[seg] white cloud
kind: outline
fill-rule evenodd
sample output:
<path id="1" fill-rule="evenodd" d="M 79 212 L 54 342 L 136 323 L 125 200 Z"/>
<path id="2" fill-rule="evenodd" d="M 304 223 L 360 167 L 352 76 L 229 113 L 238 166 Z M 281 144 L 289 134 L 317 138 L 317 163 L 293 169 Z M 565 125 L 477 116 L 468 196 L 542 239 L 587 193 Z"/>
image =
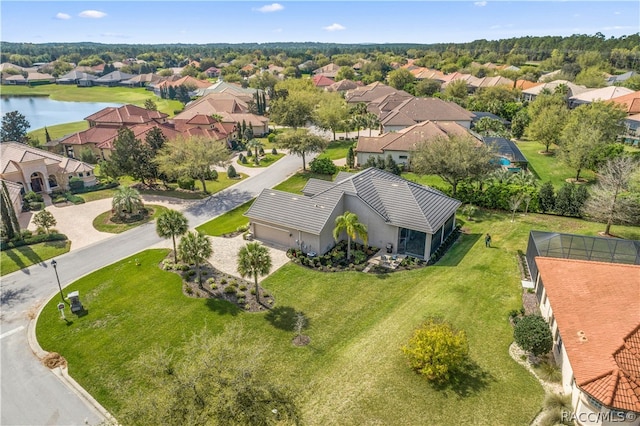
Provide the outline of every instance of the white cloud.
<path id="1" fill-rule="evenodd" d="M 285 7 L 278 3 L 274 3 L 269 5 L 265 5 L 259 8 L 256 8 L 252 9 L 263 13 L 265 13 L 276 12 L 285 9 L 283 8 Z"/>
<path id="2" fill-rule="evenodd" d="M 333 23 L 333 24 L 322 28 L 325 30 L 330 31 L 335 31 L 344 30 L 347 28 L 342 25 L 337 23 Z"/>
<path id="3" fill-rule="evenodd" d="M 474 2 L 475 7 L 476 6 L 483 7 L 487 5 L 487 1 L 476 1 L 478 2 Z"/>
<path id="4" fill-rule="evenodd" d="M 65 13 L 60 12 L 55 15 L 55 17 L 56 19 L 65 20 L 71 19 L 71 17 L 70 15 Z"/>
<path id="5" fill-rule="evenodd" d="M 277 28 L 272 31 L 275 33 L 282 33 L 283 31 L 283 29 L 281 28 Z"/>
<path id="6" fill-rule="evenodd" d="M 87 10 L 80 12 L 78 16 L 83 18 L 87 18 L 98 19 L 107 16 L 107 14 L 103 12 L 95 10 Z"/>
<path id="7" fill-rule="evenodd" d="M 618 11 L 617 11 L 613 13 L 615 14 L 613 15 L 619 15 L 622 13 Z"/>

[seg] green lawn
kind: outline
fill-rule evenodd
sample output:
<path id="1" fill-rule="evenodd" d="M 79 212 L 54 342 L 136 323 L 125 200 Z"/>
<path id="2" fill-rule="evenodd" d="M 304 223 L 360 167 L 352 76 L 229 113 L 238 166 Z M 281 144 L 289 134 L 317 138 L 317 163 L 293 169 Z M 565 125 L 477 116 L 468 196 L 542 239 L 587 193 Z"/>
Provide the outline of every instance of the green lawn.
<path id="1" fill-rule="evenodd" d="M 89 127 L 87 121 L 82 121 L 78 122 L 74 122 L 50 126 L 47 127 L 47 130 L 51 138 L 54 139 L 60 138 L 66 135 L 72 134 L 76 132 L 85 130 Z M 44 128 L 42 128 L 29 132 L 28 135 L 37 139 L 44 144 L 46 141 L 46 137 Z"/>
<path id="2" fill-rule="evenodd" d="M 231 233 L 236 231 L 238 227 L 245 225 L 249 222 L 248 218 L 244 216 L 244 214 L 252 204 L 254 200 L 251 200 L 197 227 L 196 230 L 205 234 L 212 236 L 221 236 L 225 234 Z"/>
<path id="3" fill-rule="evenodd" d="M 176 110 L 182 110 L 184 106 L 181 102 L 174 100 L 162 99 L 156 96 L 150 91 L 143 88 L 111 87 L 79 87 L 72 85 L 63 85 L 50 84 L 32 87 L 5 85 L 2 86 L 2 96 L 48 96 L 54 100 L 63 101 L 86 102 L 93 102 L 128 103 L 143 107 L 146 99 L 151 99 L 156 103 L 158 110 L 172 116 Z"/>
<path id="4" fill-rule="evenodd" d="M 107 211 L 97 216 L 93 221 L 93 227 L 97 230 L 101 232 L 113 233 L 116 234 L 121 233 L 151 221 L 157 218 L 157 216 L 163 212 L 168 210 L 167 207 L 149 204 L 144 206 L 151 210 L 146 218 L 139 221 L 128 223 L 115 223 L 110 220 L 113 215 L 112 211 Z"/>
<path id="5" fill-rule="evenodd" d="M 245 167 L 256 168 L 267 167 L 274 163 L 286 155 L 281 153 L 274 155 L 269 153 L 260 158 L 259 165 L 256 165 L 253 159 L 255 157 L 246 157 L 248 163 L 243 163 L 237 160 L 236 163 Z"/>
<path id="6" fill-rule="evenodd" d="M 339 140 L 335 141 L 331 141 L 327 147 L 318 157 L 325 157 L 334 160 L 346 158 L 348 151 L 349 147 L 353 146 L 355 148 L 356 142 L 352 141 L 342 141 Z"/>
<path id="7" fill-rule="evenodd" d="M 41 243 L 5 250 L 0 253 L 0 275 L 5 275 L 66 253 L 70 250 L 71 241 L 53 241 Z"/>
<path id="8" fill-rule="evenodd" d="M 445 181 L 441 177 L 434 175 L 418 175 L 412 172 L 406 172 L 401 174 L 403 178 L 420 184 L 436 188 L 451 188 L 451 185 Z"/>
<path id="9" fill-rule="evenodd" d="M 547 155 L 539 154 L 540 151 L 544 151 L 544 145 L 534 141 L 518 141 L 518 146 L 529 162 L 529 170 L 542 182 L 551 181 L 556 189 L 560 187 L 564 184 L 566 179 L 575 177 L 576 171 L 569 168 L 560 161 L 557 155 Z M 595 178 L 595 173 L 589 170 L 582 170 L 580 176 L 592 182 Z M 555 145 L 549 148 L 552 151 L 558 151 Z"/>
<path id="10" fill-rule="evenodd" d="M 261 284 L 274 296 L 277 304 L 271 313 L 244 314 L 225 302 L 183 297 L 179 277 L 156 267 L 168 251 L 151 249 L 88 275 L 69 286 L 68 291 L 78 290 L 89 315 L 73 319 L 69 326 L 59 319 L 55 299 L 46 305 L 37 323 L 37 336 L 44 349 L 61 353 L 68 361 L 71 375 L 117 417 L 121 398 L 135 398 L 135 395 L 116 396 L 114 389 L 136 389 L 140 383 L 131 383 L 133 360 L 156 343 L 171 349 L 204 327 L 216 334 L 231 322 L 253 333 L 237 345 L 245 348 L 247 356 L 264 341 L 269 341 L 271 349 L 266 356 L 274 380 L 287 382 L 298 396 L 304 422 L 311 425 L 338 424 L 397 424 L 400 418 L 403 424 L 529 424 L 542 405 L 543 391 L 537 381 L 507 354 L 513 336 L 507 313 L 521 306 L 521 287 L 515 251 L 525 250 L 529 230 L 536 229 L 595 234 L 602 226 L 580 220 L 531 214 L 510 222 L 507 214 L 480 211 L 476 221 L 464 224 L 468 232 L 436 266 L 384 275 L 374 275 L 355 272 L 321 273 L 288 263 Z M 424 318 L 431 315 L 441 316 L 468 334 L 473 367 L 457 384 L 439 389 L 431 386 L 408 368 L 399 348 Z M 310 346 L 294 347 L 292 326 L 273 319 L 291 310 L 301 311 L 310 319 Z M 490 229 L 495 247 L 486 249 L 480 236 Z M 636 235 L 638 228 L 616 227 L 619 235 Z"/>
<path id="11" fill-rule="evenodd" d="M 290 178 L 274 187 L 274 189 L 293 193 L 302 194 L 302 190 L 306 184 L 309 179 L 313 178 L 332 181 L 334 177 L 330 175 L 318 174 L 307 171 L 308 172 L 299 172 L 292 176 Z"/>

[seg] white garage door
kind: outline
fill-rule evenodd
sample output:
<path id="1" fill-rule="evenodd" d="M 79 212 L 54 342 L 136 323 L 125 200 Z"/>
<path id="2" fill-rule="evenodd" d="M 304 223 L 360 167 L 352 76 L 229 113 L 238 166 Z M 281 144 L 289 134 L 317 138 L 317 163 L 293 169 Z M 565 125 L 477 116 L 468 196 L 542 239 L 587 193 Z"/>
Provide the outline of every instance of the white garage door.
<path id="1" fill-rule="evenodd" d="M 275 228 L 268 226 L 262 224 L 254 223 L 254 230 L 255 238 L 259 240 L 286 247 L 292 247 L 292 242 L 289 231 Z"/>

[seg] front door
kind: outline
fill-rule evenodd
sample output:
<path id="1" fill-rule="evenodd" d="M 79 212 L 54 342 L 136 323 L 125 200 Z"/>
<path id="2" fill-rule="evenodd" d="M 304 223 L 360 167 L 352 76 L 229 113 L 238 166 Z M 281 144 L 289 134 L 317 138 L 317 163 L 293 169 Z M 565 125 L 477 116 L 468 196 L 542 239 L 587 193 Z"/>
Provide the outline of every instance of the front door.
<path id="1" fill-rule="evenodd" d="M 43 188 L 43 181 L 41 177 L 39 176 L 32 176 L 31 179 L 31 186 L 33 191 L 37 193 L 38 192 L 42 192 Z"/>

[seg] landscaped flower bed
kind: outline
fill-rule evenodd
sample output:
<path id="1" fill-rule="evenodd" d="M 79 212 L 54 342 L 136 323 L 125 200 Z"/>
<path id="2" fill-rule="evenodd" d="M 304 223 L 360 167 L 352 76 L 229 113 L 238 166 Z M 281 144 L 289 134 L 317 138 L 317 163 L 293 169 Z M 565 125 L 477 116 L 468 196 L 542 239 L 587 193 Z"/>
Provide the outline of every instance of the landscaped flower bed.
<path id="1" fill-rule="evenodd" d="M 162 269 L 175 272 L 181 276 L 183 281 L 183 292 L 187 297 L 200 298 L 213 298 L 225 300 L 236 305 L 243 310 L 251 312 L 264 311 L 274 306 L 274 297 L 258 285 L 260 303 L 256 300 L 255 283 L 219 271 L 208 263 L 200 266 L 202 284 L 200 286 L 197 281 L 197 271 L 194 265 L 190 265 L 183 263 L 174 264 L 170 255 L 159 265 Z"/>
<path id="2" fill-rule="evenodd" d="M 286 254 L 293 262 L 311 268 L 326 272 L 333 272 L 349 270 L 355 270 L 362 271 L 366 266 L 368 260 L 378 252 L 378 248 L 357 243 L 352 243 L 351 252 L 351 259 L 347 260 L 347 241 L 341 241 L 332 249 L 323 255 L 310 257 L 299 249 L 289 249 Z"/>

